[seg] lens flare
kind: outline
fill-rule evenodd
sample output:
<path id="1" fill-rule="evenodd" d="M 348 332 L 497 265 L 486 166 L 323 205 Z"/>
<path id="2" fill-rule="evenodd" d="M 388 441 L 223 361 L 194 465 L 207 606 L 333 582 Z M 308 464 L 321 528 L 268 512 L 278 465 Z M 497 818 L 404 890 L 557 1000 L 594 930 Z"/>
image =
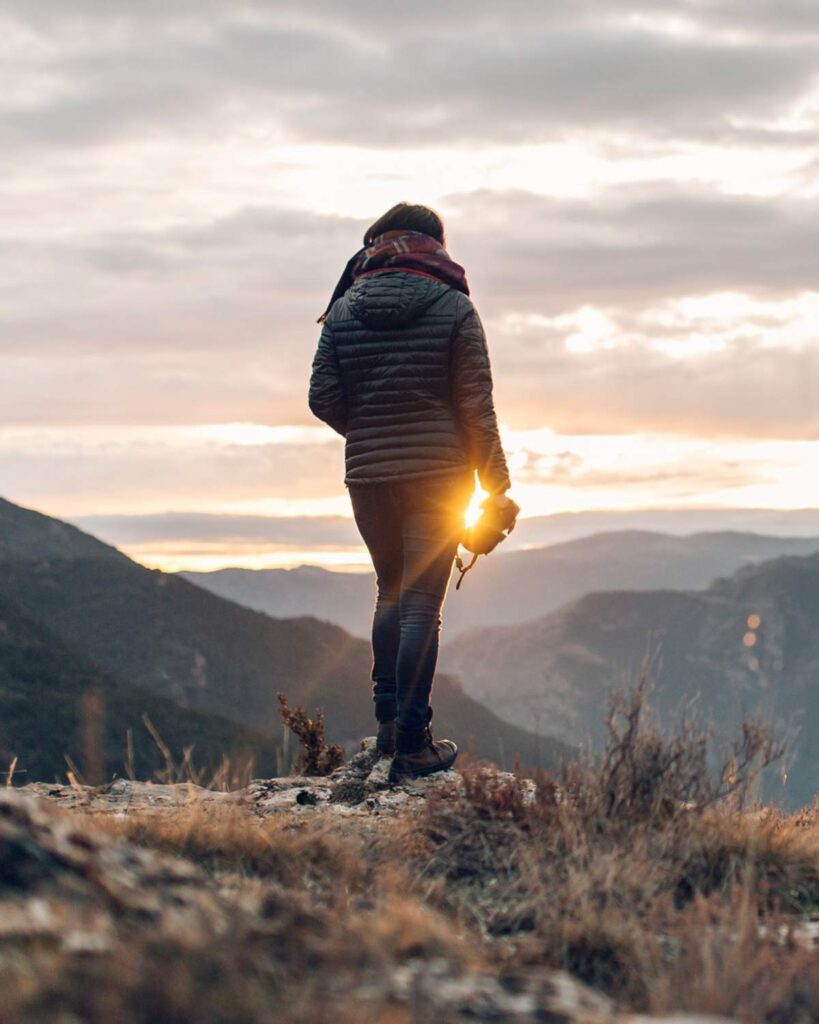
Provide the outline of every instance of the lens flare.
<path id="1" fill-rule="evenodd" d="M 470 527 L 474 525 L 479 520 L 481 513 L 481 503 L 488 497 L 488 493 L 476 486 L 475 491 L 464 516 L 465 526 Z"/>

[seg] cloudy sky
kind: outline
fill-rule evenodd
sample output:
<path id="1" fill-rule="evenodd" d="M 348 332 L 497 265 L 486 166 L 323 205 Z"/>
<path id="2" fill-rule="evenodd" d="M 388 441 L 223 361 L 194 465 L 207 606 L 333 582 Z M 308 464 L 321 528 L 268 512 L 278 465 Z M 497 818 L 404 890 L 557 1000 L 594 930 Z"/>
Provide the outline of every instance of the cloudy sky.
<path id="1" fill-rule="evenodd" d="M 499 416 L 524 514 L 602 509 L 819 506 L 819 122 L 819 5 L 812 0 L 523 0 L 451 2 L 216 0 L 0 0 L 0 495 L 94 528 L 151 565 L 361 563 L 349 526 L 340 439 L 310 418 L 305 392 L 320 311 L 365 226 L 399 198 L 430 203 L 446 217 L 450 252 L 465 265 L 490 339 Z"/>

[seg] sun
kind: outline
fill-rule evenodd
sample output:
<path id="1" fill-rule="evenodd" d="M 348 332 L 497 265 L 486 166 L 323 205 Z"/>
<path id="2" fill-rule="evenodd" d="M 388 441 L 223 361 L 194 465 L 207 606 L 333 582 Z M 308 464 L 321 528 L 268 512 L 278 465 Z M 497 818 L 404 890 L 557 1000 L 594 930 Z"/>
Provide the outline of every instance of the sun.
<path id="1" fill-rule="evenodd" d="M 479 487 L 476 486 L 474 493 L 465 513 L 464 517 L 465 527 L 471 527 L 479 520 L 481 513 L 481 503 L 488 497 L 488 493 Z"/>

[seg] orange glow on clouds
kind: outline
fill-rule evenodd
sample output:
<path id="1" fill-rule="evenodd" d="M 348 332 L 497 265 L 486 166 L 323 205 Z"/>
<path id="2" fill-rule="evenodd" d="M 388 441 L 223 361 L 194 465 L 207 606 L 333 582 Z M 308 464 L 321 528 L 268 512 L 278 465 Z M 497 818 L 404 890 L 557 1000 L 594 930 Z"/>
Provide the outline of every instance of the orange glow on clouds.
<path id="1" fill-rule="evenodd" d="M 343 441 L 326 428 L 248 423 L 171 427 L 17 428 L 0 433 L 0 460 L 4 469 L 3 496 L 61 518 L 115 515 L 158 515 L 185 511 L 216 516 L 245 515 L 297 518 L 352 515 L 343 482 Z M 549 430 L 501 430 L 513 480 L 511 495 L 522 507 L 522 518 L 565 512 L 676 508 L 749 508 L 786 509 L 819 507 L 819 447 L 812 441 L 713 439 L 650 434 L 565 435 Z M 348 549 L 300 543 L 281 549 L 226 536 L 205 546 L 196 540 L 170 537 L 125 546 L 127 553 L 151 566 L 167 568 L 215 568 L 231 565 L 255 567 L 308 563 L 345 568 L 368 565 L 364 546 Z M 484 493 L 477 491 L 470 506 L 469 517 L 477 516 Z"/>

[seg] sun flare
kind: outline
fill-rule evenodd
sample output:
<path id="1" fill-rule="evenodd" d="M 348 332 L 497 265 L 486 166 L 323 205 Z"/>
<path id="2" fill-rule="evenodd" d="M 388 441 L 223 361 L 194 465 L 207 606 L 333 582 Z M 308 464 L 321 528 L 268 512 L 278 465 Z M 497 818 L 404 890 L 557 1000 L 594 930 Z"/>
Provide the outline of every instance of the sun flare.
<path id="1" fill-rule="evenodd" d="M 464 518 L 465 526 L 468 527 L 475 525 L 479 519 L 481 514 L 481 504 L 489 494 L 477 485 L 475 491 L 465 513 Z"/>

